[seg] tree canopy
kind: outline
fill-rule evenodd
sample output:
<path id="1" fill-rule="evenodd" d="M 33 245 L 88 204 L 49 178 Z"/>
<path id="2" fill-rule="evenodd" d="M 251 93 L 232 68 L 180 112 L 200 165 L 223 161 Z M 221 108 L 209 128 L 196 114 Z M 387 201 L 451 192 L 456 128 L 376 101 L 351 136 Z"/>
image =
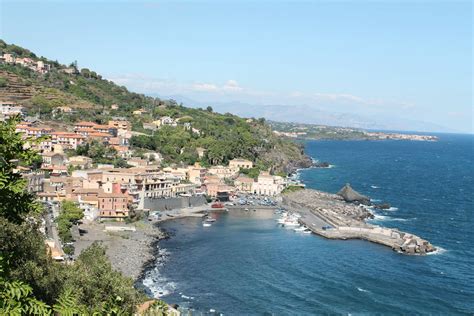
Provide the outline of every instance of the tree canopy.
<path id="1" fill-rule="evenodd" d="M 132 279 L 125 277 L 113 269 L 105 254 L 105 250 L 100 244 L 95 244 L 83 251 L 77 260 L 71 265 L 54 262 L 47 251 L 44 235 L 38 229 L 41 222 L 41 208 L 34 200 L 34 196 L 26 192 L 26 183 L 16 170 L 17 166 L 29 166 L 34 164 L 38 157 L 37 153 L 26 146 L 25 142 L 15 130 L 16 119 L 11 119 L 0 126 L 0 281 L 0 315 L 50 315 L 54 313 L 61 315 L 133 315 L 138 303 L 144 298 L 134 287 Z M 69 229 L 71 224 L 81 219 L 83 215 L 74 203 L 67 202 L 62 205 L 60 220 L 65 222 L 64 235 Z"/>

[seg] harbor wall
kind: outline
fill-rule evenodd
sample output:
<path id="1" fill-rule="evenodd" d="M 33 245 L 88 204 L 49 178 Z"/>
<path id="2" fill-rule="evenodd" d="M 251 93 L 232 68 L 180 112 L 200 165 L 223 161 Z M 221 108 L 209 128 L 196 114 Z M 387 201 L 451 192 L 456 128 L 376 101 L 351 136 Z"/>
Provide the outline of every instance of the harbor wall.
<path id="1" fill-rule="evenodd" d="M 163 198 L 158 199 L 152 198 L 144 198 L 144 208 L 153 211 L 161 211 L 177 209 L 190 207 L 201 206 L 206 204 L 206 198 L 203 196 L 193 196 L 189 197 L 180 197 L 163 199 Z"/>

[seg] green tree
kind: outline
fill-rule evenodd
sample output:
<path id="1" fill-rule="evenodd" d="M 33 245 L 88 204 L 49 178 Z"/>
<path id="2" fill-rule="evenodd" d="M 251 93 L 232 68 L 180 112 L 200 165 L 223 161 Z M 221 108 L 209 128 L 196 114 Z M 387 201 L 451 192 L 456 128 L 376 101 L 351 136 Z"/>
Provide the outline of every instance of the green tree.
<path id="1" fill-rule="evenodd" d="M 84 215 L 82 210 L 78 207 L 76 203 L 69 201 L 63 201 L 61 205 L 61 211 L 59 215 L 56 219 L 56 222 L 58 226 L 58 230 L 59 236 L 63 243 L 67 243 L 73 241 L 71 230 L 72 226 L 77 223 L 82 219 Z M 70 247 L 66 248 L 65 246 L 65 252 L 72 255 L 73 248 Z"/>
<path id="2" fill-rule="evenodd" d="M 8 120 L 0 126 L 0 216 L 4 217 L 13 222 L 20 223 L 24 220 L 24 216 L 31 212 L 38 212 L 42 209 L 39 204 L 35 202 L 34 196 L 25 190 L 26 184 L 26 180 L 16 170 L 17 166 L 31 166 L 38 160 L 38 156 L 37 152 L 29 148 L 25 148 L 21 134 L 15 132 L 15 127 L 20 118 L 16 117 Z"/>
<path id="3" fill-rule="evenodd" d="M 6 78 L 2 77 L 0 77 L 0 88 L 3 88 L 7 86 L 8 84 L 8 82 Z"/>
<path id="4" fill-rule="evenodd" d="M 37 158 L 37 153 L 25 147 L 25 143 L 19 134 L 15 133 L 15 123 L 19 120 L 11 119 L 0 126 L 0 278 L 0 315 L 50 315 L 54 312 L 63 315 L 132 315 L 135 311 L 137 304 L 143 299 L 141 295 L 133 286 L 133 281 L 113 269 L 105 254 L 105 249 L 99 245 L 95 244 L 84 251 L 73 266 L 54 262 L 46 250 L 44 237 L 39 230 L 40 219 L 38 215 L 39 207 L 33 200 L 33 196 L 26 193 L 26 183 L 15 170 L 18 165 L 29 165 Z M 62 205 L 61 215 L 71 223 L 77 222 L 83 214 L 74 203 L 67 202 Z"/>

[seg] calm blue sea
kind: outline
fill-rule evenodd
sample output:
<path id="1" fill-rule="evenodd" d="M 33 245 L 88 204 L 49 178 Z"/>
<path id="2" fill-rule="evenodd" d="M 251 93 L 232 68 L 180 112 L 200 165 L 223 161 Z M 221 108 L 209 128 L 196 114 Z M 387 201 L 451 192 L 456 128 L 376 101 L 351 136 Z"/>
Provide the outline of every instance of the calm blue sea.
<path id="1" fill-rule="evenodd" d="M 373 199 L 390 203 L 393 207 L 390 211 L 378 212 L 375 223 L 415 233 L 443 249 L 437 254 L 422 257 L 400 255 L 385 247 L 362 241 L 331 241 L 312 235 L 303 235 L 277 227 L 273 213 L 238 212 L 221 215 L 213 227 L 203 228 L 200 220 L 190 219 L 168 222 L 162 226 L 175 234 L 172 238 L 160 243 L 165 259 L 159 259 L 144 282 L 156 293 L 163 292 L 165 301 L 194 309 L 194 314 L 207 313 L 212 309 L 225 314 L 274 314 L 278 315 L 329 314 L 416 314 L 449 315 L 474 313 L 474 240 L 473 199 L 474 191 L 473 136 L 442 134 L 439 142 L 368 141 L 311 141 L 306 143 L 306 152 L 315 159 L 329 162 L 335 166 L 329 169 L 310 169 L 301 171 L 300 177 L 308 187 L 336 193 L 347 181 L 357 190 Z"/>

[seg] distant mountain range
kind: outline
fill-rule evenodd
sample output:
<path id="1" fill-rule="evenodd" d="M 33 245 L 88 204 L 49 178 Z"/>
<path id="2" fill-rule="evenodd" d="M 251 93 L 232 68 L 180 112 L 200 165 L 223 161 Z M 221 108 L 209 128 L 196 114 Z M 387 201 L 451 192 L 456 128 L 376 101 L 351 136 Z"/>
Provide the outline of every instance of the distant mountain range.
<path id="1" fill-rule="evenodd" d="M 428 132 L 455 132 L 457 131 L 436 124 L 422 121 L 394 117 L 361 115 L 349 113 L 332 112 L 320 109 L 316 107 L 303 105 L 258 105 L 239 102 L 205 102 L 197 101 L 181 95 L 175 95 L 171 96 L 159 96 L 173 99 L 190 107 L 203 107 L 212 106 L 215 111 L 223 113 L 229 112 L 239 116 L 256 118 L 263 117 L 269 120 L 284 122 L 290 122 L 334 126 L 358 128 L 372 130 L 409 131 Z"/>

